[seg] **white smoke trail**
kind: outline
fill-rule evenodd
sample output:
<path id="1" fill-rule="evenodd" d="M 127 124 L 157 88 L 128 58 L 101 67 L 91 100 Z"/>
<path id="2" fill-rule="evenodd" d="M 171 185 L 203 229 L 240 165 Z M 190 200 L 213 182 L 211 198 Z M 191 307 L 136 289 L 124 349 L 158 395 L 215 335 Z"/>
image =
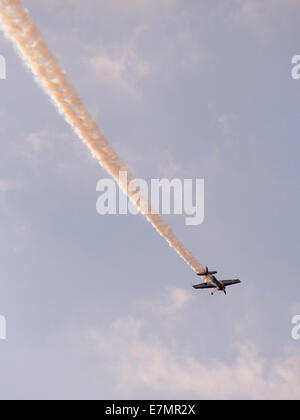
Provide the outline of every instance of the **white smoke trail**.
<path id="1" fill-rule="evenodd" d="M 135 192 L 128 192 L 128 186 L 133 177 L 108 142 L 79 97 L 59 63 L 57 59 L 48 48 L 37 27 L 32 21 L 28 12 L 22 5 L 19 0 L 0 0 L 0 22 L 5 33 L 10 38 L 21 53 L 22 57 L 44 89 L 49 95 L 64 117 L 78 135 L 87 145 L 94 156 L 132 200 Z M 135 202 L 146 218 L 194 271 L 198 272 L 203 270 L 202 266 L 178 238 L 161 216 L 147 211 L 141 202 Z M 127 185 L 123 185 L 119 178 L 119 172 L 128 172 Z M 146 207 L 151 208 L 148 202 Z"/>

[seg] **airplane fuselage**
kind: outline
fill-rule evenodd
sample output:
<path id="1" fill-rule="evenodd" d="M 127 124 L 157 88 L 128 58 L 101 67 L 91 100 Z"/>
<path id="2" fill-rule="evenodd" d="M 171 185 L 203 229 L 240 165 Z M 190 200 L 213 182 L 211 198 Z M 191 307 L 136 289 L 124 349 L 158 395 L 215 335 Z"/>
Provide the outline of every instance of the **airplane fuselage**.
<path id="1" fill-rule="evenodd" d="M 214 275 L 205 275 L 200 277 L 208 284 L 214 287 L 216 290 L 223 291 L 226 293 L 226 290 L 221 280 L 220 282 Z"/>

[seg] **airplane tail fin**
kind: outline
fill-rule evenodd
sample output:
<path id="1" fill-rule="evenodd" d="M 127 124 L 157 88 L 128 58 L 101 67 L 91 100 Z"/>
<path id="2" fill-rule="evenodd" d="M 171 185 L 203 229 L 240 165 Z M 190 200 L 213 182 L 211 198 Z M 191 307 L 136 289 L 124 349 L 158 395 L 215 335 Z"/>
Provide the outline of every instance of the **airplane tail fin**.
<path id="1" fill-rule="evenodd" d="M 217 274 L 217 271 L 209 271 L 207 265 L 204 270 L 205 271 L 203 271 L 199 273 L 197 273 L 198 276 L 202 276 L 211 275 Z"/>

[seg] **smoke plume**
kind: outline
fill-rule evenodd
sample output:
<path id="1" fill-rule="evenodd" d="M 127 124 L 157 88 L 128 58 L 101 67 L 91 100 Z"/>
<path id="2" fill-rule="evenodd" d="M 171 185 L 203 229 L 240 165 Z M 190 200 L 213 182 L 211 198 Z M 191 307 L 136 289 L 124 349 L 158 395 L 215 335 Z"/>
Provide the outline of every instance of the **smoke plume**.
<path id="1" fill-rule="evenodd" d="M 19 0 L 0 0 L 0 22 L 4 31 L 21 53 L 22 57 L 33 73 L 39 83 L 49 95 L 60 112 L 73 129 L 89 148 L 93 155 L 126 193 L 133 199 L 134 192 L 128 192 L 128 185 L 133 180 L 133 176 L 122 162 L 99 128 L 91 115 L 82 102 L 59 63 L 57 59 L 49 49 L 42 37 L 38 28 L 32 21 L 28 12 L 22 5 Z M 203 270 L 201 265 L 179 239 L 160 215 L 150 213 L 140 201 L 135 203 L 154 228 L 163 236 L 170 245 L 194 271 L 198 272 Z M 119 180 L 119 172 L 127 172 L 127 185 L 123 185 Z M 150 202 L 146 207 L 151 208 Z"/>

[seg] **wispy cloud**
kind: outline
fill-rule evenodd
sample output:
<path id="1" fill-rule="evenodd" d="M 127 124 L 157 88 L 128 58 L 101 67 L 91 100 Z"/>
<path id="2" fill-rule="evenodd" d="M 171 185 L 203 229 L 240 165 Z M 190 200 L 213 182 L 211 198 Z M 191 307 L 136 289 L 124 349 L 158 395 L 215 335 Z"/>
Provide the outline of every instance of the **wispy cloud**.
<path id="1" fill-rule="evenodd" d="M 277 29 L 282 25 L 284 25 L 300 13 L 300 4 L 298 0 L 287 0 L 283 2 L 280 0 L 232 0 L 230 13 L 232 21 L 236 23 L 239 26 L 243 26 L 247 27 L 262 39 L 266 40 L 272 38 Z M 282 19 L 284 15 L 286 18 Z"/>
<path id="2" fill-rule="evenodd" d="M 14 179 L 8 178 L 0 178 L 0 207 L 5 211 L 9 210 L 8 209 L 7 196 L 10 192 L 21 189 L 23 184 L 19 181 Z"/>
<path id="3" fill-rule="evenodd" d="M 169 301 L 165 307 L 164 307 L 167 312 L 173 313 L 179 311 L 185 307 L 187 303 L 191 300 L 192 296 L 186 289 L 178 288 L 179 287 L 174 287 L 170 289 L 168 293 L 169 295 Z"/>
<path id="4" fill-rule="evenodd" d="M 228 146 L 233 146 L 238 144 L 239 143 L 239 139 L 236 132 L 236 127 L 238 118 L 236 114 L 231 113 L 229 114 L 222 114 L 222 115 L 218 117 L 218 122 L 221 126 L 223 134 L 223 136 Z"/>
<path id="5" fill-rule="evenodd" d="M 152 67 L 147 61 L 140 57 L 132 44 L 127 46 L 117 47 L 117 46 L 108 48 L 94 49 L 91 57 L 87 61 L 93 73 L 94 79 L 99 82 L 104 84 L 108 84 L 114 88 L 119 89 L 123 92 L 130 95 L 136 95 L 138 91 L 138 86 L 141 81 L 151 73 Z"/>
<path id="6" fill-rule="evenodd" d="M 300 359 L 299 354 L 290 355 L 281 360 L 266 360 L 260 353 L 256 344 L 252 342 L 247 342 L 237 345 L 237 355 L 229 362 L 208 359 L 204 361 L 199 360 L 187 352 L 179 358 L 172 350 L 157 334 L 147 335 L 147 325 L 139 320 L 129 316 L 127 319 L 119 320 L 112 325 L 108 335 L 95 330 L 90 331 L 90 336 L 95 343 L 99 352 L 107 356 L 110 360 L 110 367 L 115 377 L 118 389 L 123 392 L 129 392 L 144 387 L 152 392 L 157 392 L 166 397 L 178 396 L 187 393 L 195 398 L 220 399 L 234 398 L 261 399 L 296 399 L 300 397 L 300 386 L 299 382 L 300 368 Z"/>
<path id="7" fill-rule="evenodd" d="M 162 315 L 167 317 L 164 321 L 168 322 L 168 316 L 172 318 L 180 313 L 186 308 L 188 304 L 192 299 L 192 294 L 184 288 L 176 287 L 166 287 L 165 290 L 164 296 L 168 296 L 166 298 L 162 299 L 152 302 L 142 302 L 142 306 L 147 309 L 152 313 Z"/>
<path id="8" fill-rule="evenodd" d="M 21 187 L 21 183 L 18 181 L 11 179 L 0 178 L 0 193 L 4 193 L 18 189 Z"/>

